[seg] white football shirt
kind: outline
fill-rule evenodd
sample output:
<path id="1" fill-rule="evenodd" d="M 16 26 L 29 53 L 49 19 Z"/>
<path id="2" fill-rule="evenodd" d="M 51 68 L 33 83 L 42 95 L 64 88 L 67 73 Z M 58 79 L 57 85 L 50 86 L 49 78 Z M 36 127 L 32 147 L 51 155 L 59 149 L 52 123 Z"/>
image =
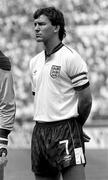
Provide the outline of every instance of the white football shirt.
<path id="1" fill-rule="evenodd" d="M 78 99 L 75 91 L 86 87 L 89 85 L 89 81 L 87 75 L 88 72 L 87 67 L 85 62 L 81 57 L 74 49 L 70 49 L 70 48 L 62 44 L 62 46 L 58 47 L 58 49 L 46 59 L 45 55 L 45 51 L 40 52 L 40 53 L 30 60 L 30 72 L 32 81 L 32 90 L 35 94 L 34 101 L 34 120 L 41 121 L 49 122 L 67 119 L 69 118 L 78 116 L 78 109 L 77 107 L 78 103 Z"/>

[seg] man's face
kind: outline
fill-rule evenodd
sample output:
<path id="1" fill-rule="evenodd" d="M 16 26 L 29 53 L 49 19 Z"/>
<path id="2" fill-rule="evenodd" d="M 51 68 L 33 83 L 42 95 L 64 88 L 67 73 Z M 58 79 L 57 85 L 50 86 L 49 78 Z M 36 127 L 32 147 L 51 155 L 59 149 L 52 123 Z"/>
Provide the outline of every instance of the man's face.
<path id="1" fill-rule="evenodd" d="M 47 16 L 43 15 L 41 15 L 41 16 L 34 20 L 35 29 L 36 37 L 37 42 L 46 42 L 52 38 L 54 36 L 55 32 L 54 29 L 55 31 L 55 26 L 52 26 L 51 22 L 50 21 Z"/>

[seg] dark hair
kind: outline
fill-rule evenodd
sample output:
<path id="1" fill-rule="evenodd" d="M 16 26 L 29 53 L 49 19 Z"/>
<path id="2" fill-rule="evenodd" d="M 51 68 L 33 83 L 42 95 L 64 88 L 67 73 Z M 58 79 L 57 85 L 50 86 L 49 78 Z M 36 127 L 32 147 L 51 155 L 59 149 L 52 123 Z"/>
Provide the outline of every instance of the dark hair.
<path id="1" fill-rule="evenodd" d="M 65 25 L 64 17 L 61 11 L 60 11 L 54 7 L 47 7 L 45 8 L 41 8 L 35 11 L 33 15 L 33 18 L 36 19 L 40 16 L 43 15 L 47 16 L 53 26 L 57 26 L 58 25 L 60 26 L 59 33 L 59 40 L 60 38 L 61 42 L 66 35 L 66 32 L 64 27 Z"/>

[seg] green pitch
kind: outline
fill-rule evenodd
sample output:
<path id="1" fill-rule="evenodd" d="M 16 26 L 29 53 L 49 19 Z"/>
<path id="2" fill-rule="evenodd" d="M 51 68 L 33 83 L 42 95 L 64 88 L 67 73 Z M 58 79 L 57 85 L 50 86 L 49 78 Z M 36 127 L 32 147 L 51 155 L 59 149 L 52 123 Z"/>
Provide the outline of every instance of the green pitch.
<path id="1" fill-rule="evenodd" d="M 8 164 L 6 168 L 5 169 L 5 179 L 3 180 L 34 180 L 34 176 L 32 172 L 31 171 L 30 151 L 31 150 L 24 150 L 10 149 L 8 155 Z M 108 149 L 106 150 L 88 150 L 86 151 L 87 159 L 86 172 L 87 180 L 108 180 Z"/>

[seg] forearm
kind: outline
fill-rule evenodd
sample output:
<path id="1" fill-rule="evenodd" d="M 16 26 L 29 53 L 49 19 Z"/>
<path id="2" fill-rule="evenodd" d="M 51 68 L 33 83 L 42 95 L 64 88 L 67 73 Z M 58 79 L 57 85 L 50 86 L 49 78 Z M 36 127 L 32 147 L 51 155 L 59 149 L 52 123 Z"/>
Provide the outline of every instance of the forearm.
<path id="1" fill-rule="evenodd" d="M 4 152 L 5 156 L 7 155 L 7 150 L 8 140 L 8 136 L 10 132 L 9 130 L 0 128 L 0 158 Z"/>
<path id="2" fill-rule="evenodd" d="M 0 167 L 4 167 L 6 165 L 7 161 L 7 156 L 6 158 L 7 153 L 8 137 L 9 134 L 13 128 L 14 121 L 15 117 L 16 106 L 15 104 L 13 84 L 13 79 L 11 71 L 11 64 L 8 58 L 0 51 Z M 1 175 L 0 177 L 3 178 Z"/>
<path id="3" fill-rule="evenodd" d="M 8 136 L 10 132 L 9 130 L 4 129 L 0 128 L 0 169 L 3 168 L 4 168 L 4 165 L 5 167 L 8 161 L 7 156 L 7 154 L 8 150 L 7 152 L 8 140 Z M 2 174 L 2 171 L 1 172 Z"/>
<path id="4" fill-rule="evenodd" d="M 83 126 L 87 119 L 90 113 L 92 104 L 92 100 L 91 99 L 88 101 L 83 100 L 85 101 L 81 100 L 83 101 L 79 101 L 78 106 L 78 111 L 79 115 L 78 119 L 79 123 Z"/>

